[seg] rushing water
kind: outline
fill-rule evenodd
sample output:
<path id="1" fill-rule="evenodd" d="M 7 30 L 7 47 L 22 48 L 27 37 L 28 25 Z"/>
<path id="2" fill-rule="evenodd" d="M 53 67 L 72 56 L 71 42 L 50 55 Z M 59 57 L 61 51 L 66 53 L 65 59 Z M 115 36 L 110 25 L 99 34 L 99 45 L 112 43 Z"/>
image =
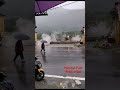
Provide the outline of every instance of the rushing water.
<path id="1" fill-rule="evenodd" d="M 53 32 L 51 35 L 44 33 L 40 36 L 42 36 L 42 38 L 38 44 L 41 44 L 39 43 L 43 40 L 48 42 L 45 44 L 50 44 L 50 42 L 63 41 L 65 41 L 65 37 L 69 38 L 70 36 L 65 35 L 67 34 L 61 34 L 61 35 L 57 32 Z M 73 37 L 71 37 L 71 42 L 76 41 L 80 41 L 81 40 L 81 36 L 80 35 L 76 35 Z"/>

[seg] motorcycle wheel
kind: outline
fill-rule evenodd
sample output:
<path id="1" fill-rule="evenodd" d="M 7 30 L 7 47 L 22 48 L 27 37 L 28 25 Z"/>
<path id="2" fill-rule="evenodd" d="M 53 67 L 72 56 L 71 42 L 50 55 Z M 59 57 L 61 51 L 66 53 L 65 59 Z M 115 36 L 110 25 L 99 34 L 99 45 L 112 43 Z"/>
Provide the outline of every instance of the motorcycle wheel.
<path id="1" fill-rule="evenodd" d="M 40 71 L 39 74 L 36 75 L 37 82 L 38 81 L 39 81 L 43 79 L 44 77 L 44 72 L 42 71 Z"/>

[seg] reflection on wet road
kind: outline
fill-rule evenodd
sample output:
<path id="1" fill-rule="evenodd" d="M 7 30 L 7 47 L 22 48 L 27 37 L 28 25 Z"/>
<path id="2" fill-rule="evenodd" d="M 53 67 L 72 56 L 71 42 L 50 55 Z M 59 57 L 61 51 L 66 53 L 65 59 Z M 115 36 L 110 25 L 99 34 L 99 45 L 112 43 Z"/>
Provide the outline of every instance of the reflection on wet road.
<path id="1" fill-rule="evenodd" d="M 20 64 L 14 63 L 16 69 L 19 79 L 23 85 L 26 85 L 26 78 L 25 65 L 24 63 L 18 63 Z"/>
<path id="2" fill-rule="evenodd" d="M 84 48 L 80 47 L 82 48 L 70 47 L 51 47 L 47 46 L 49 47 L 46 46 L 46 51 L 45 55 L 42 53 L 41 53 L 39 48 L 37 48 L 36 52 L 36 56 L 38 56 L 40 60 L 43 65 L 43 67 L 46 73 L 49 74 L 54 75 L 58 75 L 67 76 L 67 75 L 71 76 L 84 77 L 85 75 L 85 52 Z M 68 74 L 64 73 L 64 67 L 66 66 L 78 66 L 82 67 L 81 73 L 77 74 L 76 73 L 74 74 Z"/>
<path id="3" fill-rule="evenodd" d="M 109 49 L 94 48 L 91 46 L 90 45 L 91 42 L 90 42 L 87 47 L 86 50 L 87 51 L 86 54 L 86 63 L 87 63 L 86 67 L 86 71 L 87 75 L 86 74 L 87 82 L 88 83 L 90 83 L 86 86 L 92 90 L 101 90 L 105 89 L 110 90 L 114 90 L 112 89 L 119 90 L 120 88 L 120 47 L 116 47 Z"/>
<path id="4" fill-rule="evenodd" d="M 42 52 L 40 52 L 40 46 L 37 46 L 36 49 L 36 54 L 35 54 L 40 60 L 42 64 L 43 68 L 45 71 L 45 76 L 44 80 L 40 81 L 36 81 L 35 84 L 35 88 L 38 89 L 49 89 L 47 88 L 52 89 L 82 89 L 80 88 L 84 89 L 85 87 L 85 48 L 83 47 L 79 47 L 78 49 L 78 47 L 63 45 L 55 45 L 57 44 L 53 45 L 46 46 L 46 50 L 45 54 Z M 69 67 L 69 66 L 73 67 L 77 66 L 81 67 L 80 71 L 82 71 L 79 73 L 66 73 L 65 70 L 67 69 L 64 69 Z M 76 69 L 71 69 L 74 70 Z"/>
<path id="5" fill-rule="evenodd" d="M 24 46 L 25 49 L 24 54 L 25 59 L 23 60 L 27 61 L 25 63 L 21 63 L 21 60 L 19 56 L 16 60 L 16 63 L 13 62 L 14 54 L 15 56 L 14 48 L 12 47 L 6 48 L 8 47 L 1 47 L 0 50 L 0 71 L 4 72 L 5 73 L 7 77 L 6 79 L 10 81 L 11 81 L 11 82 L 14 86 L 16 90 L 29 90 L 34 89 L 34 60 L 33 62 L 34 58 L 34 46 Z"/>

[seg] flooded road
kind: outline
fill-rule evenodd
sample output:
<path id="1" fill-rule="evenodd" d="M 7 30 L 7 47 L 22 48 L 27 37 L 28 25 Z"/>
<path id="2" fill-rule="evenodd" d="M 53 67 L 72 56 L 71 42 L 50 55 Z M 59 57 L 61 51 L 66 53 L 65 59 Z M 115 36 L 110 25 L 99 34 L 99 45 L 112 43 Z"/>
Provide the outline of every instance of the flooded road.
<path id="1" fill-rule="evenodd" d="M 46 46 L 46 51 L 45 55 L 41 52 L 40 51 L 40 45 L 36 47 L 36 56 L 38 57 L 42 64 L 43 68 L 45 71 L 45 81 L 48 81 L 46 82 L 43 81 L 39 82 L 35 82 L 36 84 L 36 88 L 46 88 L 47 86 L 51 86 L 52 89 L 54 85 L 54 83 L 52 86 L 47 83 L 48 82 L 53 81 L 51 82 L 56 83 L 59 85 L 55 87 L 57 88 L 61 88 L 59 87 L 63 88 L 64 87 L 60 86 L 60 83 L 69 82 L 74 82 L 76 81 L 71 78 L 75 77 L 80 79 L 79 80 L 78 83 L 79 81 L 81 82 L 82 80 L 82 84 L 77 87 L 76 85 L 76 90 L 78 87 L 78 89 L 82 87 L 83 88 L 85 88 L 85 48 L 81 47 L 79 47 L 79 48 L 72 45 L 61 45 L 53 44 L 55 45 L 50 45 Z M 77 66 L 82 67 L 79 70 L 81 71 L 78 73 L 69 73 L 65 72 L 65 68 L 68 67 L 74 67 Z M 69 76 L 69 78 L 67 81 L 66 77 Z M 68 88 L 72 88 L 70 87 L 65 87 Z M 61 78 L 62 76 L 62 80 Z"/>
<path id="2" fill-rule="evenodd" d="M 119 90 L 120 86 L 119 84 L 120 82 L 120 47 L 116 47 L 116 46 L 112 48 L 108 49 L 97 48 L 93 48 L 93 45 L 95 44 L 91 44 L 91 41 L 88 45 L 87 43 L 88 46 L 86 46 L 86 69 L 87 87 L 88 88 L 91 90 L 111 90 L 116 89 L 114 90 Z M 90 84 L 87 84 L 88 83 Z"/>
<path id="3" fill-rule="evenodd" d="M 13 59 L 15 55 L 14 48 L 15 47 L 6 47 L 2 46 L 1 48 L 0 46 L 0 72 L 4 72 L 5 73 L 7 77 L 6 80 L 11 82 L 15 88 L 17 90 L 34 90 L 34 85 L 35 81 L 34 76 L 34 46 L 24 46 L 24 51 L 25 63 L 21 63 L 21 60 L 19 56 L 16 60 L 16 63 L 13 62 Z"/>
<path id="4" fill-rule="evenodd" d="M 45 71 L 48 74 L 59 75 L 66 76 L 64 75 L 68 76 L 67 75 L 80 77 L 84 77 L 85 75 L 85 53 L 84 48 L 80 47 L 81 48 L 73 47 L 56 47 L 46 46 L 46 52 L 44 56 L 40 51 L 40 47 L 36 50 L 37 54 L 36 55 L 40 60 L 43 65 L 43 67 Z M 67 66 L 78 66 L 82 67 L 81 72 L 82 73 L 75 74 L 77 73 L 73 74 L 68 74 L 64 73 L 64 67 L 66 67 Z"/>

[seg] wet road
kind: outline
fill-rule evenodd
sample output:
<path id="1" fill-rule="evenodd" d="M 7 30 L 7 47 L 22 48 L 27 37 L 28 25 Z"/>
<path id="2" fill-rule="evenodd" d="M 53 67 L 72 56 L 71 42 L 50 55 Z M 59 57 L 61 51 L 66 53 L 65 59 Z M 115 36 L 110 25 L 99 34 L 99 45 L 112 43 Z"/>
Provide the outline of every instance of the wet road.
<path id="1" fill-rule="evenodd" d="M 119 90 L 120 88 L 120 47 L 115 47 L 110 49 L 106 49 L 94 48 L 93 47 L 94 44 L 90 44 L 92 43 L 90 42 L 87 47 L 86 50 L 86 77 L 87 81 L 86 85 L 87 85 L 86 87 L 90 89 L 88 90 Z"/>
<path id="2" fill-rule="evenodd" d="M 55 77 L 56 76 L 60 77 L 62 76 L 64 77 L 68 76 L 72 77 L 76 77 L 85 78 L 85 51 L 83 47 L 80 47 L 80 48 L 68 45 L 49 45 L 51 46 L 46 46 L 46 52 L 44 56 L 43 53 L 40 52 L 40 46 L 37 46 L 36 49 L 36 55 L 40 60 L 42 64 L 45 71 L 46 75 L 56 75 L 54 76 L 52 77 L 48 77 L 44 78 L 47 79 L 48 83 L 50 80 L 51 82 L 51 78 L 53 78 L 52 81 L 53 82 L 60 82 L 58 81 L 60 80 L 53 77 Z M 77 66 L 82 67 L 78 70 L 80 70 L 80 73 L 66 73 L 65 70 L 67 69 L 63 68 L 68 66 L 73 66 L 71 67 Z M 85 88 L 85 82 L 83 79 L 82 84 L 83 85 L 82 88 Z M 36 82 L 37 87 L 39 87 L 39 84 L 42 82 Z M 43 86 L 41 87 L 47 86 L 45 82 L 45 84 L 46 85 L 42 84 Z M 74 68 L 73 72 L 75 70 Z M 64 78 L 63 81 L 65 80 Z"/>
<path id="3" fill-rule="evenodd" d="M 3 46 L 1 47 L 0 48 L 0 71 L 4 72 L 5 73 L 7 77 L 6 80 L 10 81 L 14 86 L 16 90 L 34 90 L 34 82 L 35 84 L 34 77 L 34 60 L 33 62 L 34 58 L 34 46 L 24 46 L 24 57 L 25 59 L 23 60 L 27 61 L 25 63 L 21 63 L 21 60 L 19 56 L 17 59 L 15 64 L 13 61 L 13 59 L 15 55 L 14 48 L 12 47 L 7 47 Z"/>
<path id="4" fill-rule="evenodd" d="M 50 46 L 46 47 L 46 51 L 45 56 L 42 54 L 41 54 L 39 49 L 38 48 L 36 56 L 38 56 L 40 60 L 43 65 L 43 67 L 46 73 L 52 75 L 50 74 L 55 75 L 60 75 L 65 76 L 70 75 L 68 76 L 84 77 L 85 75 L 85 59 L 84 48 L 80 47 L 82 48 L 70 47 L 48 47 Z M 81 72 L 82 73 L 75 74 L 77 73 L 73 74 L 68 74 L 64 73 L 64 69 L 65 71 L 64 67 L 67 66 L 78 66 L 82 67 Z"/>

